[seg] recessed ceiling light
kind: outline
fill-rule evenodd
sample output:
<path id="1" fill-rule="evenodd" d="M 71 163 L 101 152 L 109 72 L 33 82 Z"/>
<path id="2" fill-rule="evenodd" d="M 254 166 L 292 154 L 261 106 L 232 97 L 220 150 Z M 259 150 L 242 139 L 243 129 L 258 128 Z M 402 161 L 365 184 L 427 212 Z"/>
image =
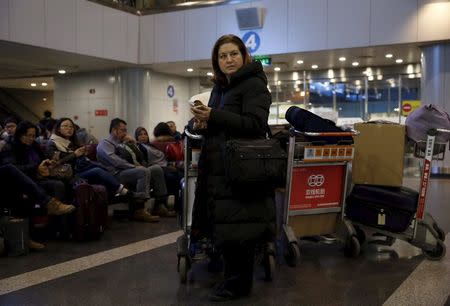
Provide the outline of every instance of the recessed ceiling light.
<path id="1" fill-rule="evenodd" d="M 186 72 L 187 71 L 188 72 L 192 72 L 195 70 L 192 68 L 187 68 Z"/>
<path id="2" fill-rule="evenodd" d="M 411 79 L 415 77 L 415 74 L 411 73 L 413 74 L 409 74 L 408 77 Z"/>
<path id="3" fill-rule="evenodd" d="M 368 76 L 368 80 L 371 81 L 375 80 L 374 79 L 374 77 L 375 76 L 372 75 Z"/>
<path id="4" fill-rule="evenodd" d="M 344 57 L 339 57 L 339 61 L 344 62 L 342 61 L 346 61 L 346 58 Z"/>
<path id="5" fill-rule="evenodd" d="M 47 98 L 43 98 L 43 101 L 47 101 Z"/>
<path id="6" fill-rule="evenodd" d="M 382 80 L 383 79 L 383 75 L 377 75 L 377 80 Z"/>
<path id="7" fill-rule="evenodd" d="M 389 53 L 384 56 L 387 58 L 392 58 L 393 56 L 394 55 Z"/>
<path id="8" fill-rule="evenodd" d="M 399 59 L 401 58 L 397 59 L 396 58 L 396 63 L 400 63 L 398 64 L 403 63 L 403 59 Z"/>
<path id="9" fill-rule="evenodd" d="M 65 70 L 61 69 L 57 71 L 59 72 L 57 73 L 61 74 L 65 74 L 67 72 Z"/>
<path id="10" fill-rule="evenodd" d="M 280 81 L 281 80 L 277 81 L 277 85 L 281 85 L 283 83 Z"/>
<path id="11" fill-rule="evenodd" d="M 32 87 L 36 87 L 38 85 L 35 83 L 31 83 L 30 86 Z"/>
<path id="12" fill-rule="evenodd" d="M 215 75 L 211 72 L 207 72 L 207 76 L 210 76 L 211 77 Z"/>
<path id="13" fill-rule="evenodd" d="M 359 80 L 355 80 L 355 85 L 357 85 L 357 86 L 361 84 L 361 81 Z"/>
<path id="14" fill-rule="evenodd" d="M 297 64 L 303 64 L 304 63 L 303 60 L 297 60 Z"/>
<path id="15" fill-rule="evenodd" d="M 315 64 L 310 67 L 313 69 L 317 69 L 318 67 L 319 66 Z"/>
<path id="16" fill-rule="evenodd" d="M 336 79 L 335 78 L 331 78 L 330 81 L 330 82 L 335 83 L 336 81 Z"/>
<path id="17" fill-rule="evenodd" d="M 277 72 L 281 70 L 281 68 L 279 67 L 274 67 L 274 71 L 278 71 Z"/>
<path id="18" fill-rule="evenodd" d="M 352 62 L 352 66 L 356 66 L 354 67 L 359 66 L 359 62 Z"/>
<path id="19" fill-rule="evenodd" d="M 41 84 L 44 88 L 45 87 L 48 85 L 46 82 L 42 82 Z"/>

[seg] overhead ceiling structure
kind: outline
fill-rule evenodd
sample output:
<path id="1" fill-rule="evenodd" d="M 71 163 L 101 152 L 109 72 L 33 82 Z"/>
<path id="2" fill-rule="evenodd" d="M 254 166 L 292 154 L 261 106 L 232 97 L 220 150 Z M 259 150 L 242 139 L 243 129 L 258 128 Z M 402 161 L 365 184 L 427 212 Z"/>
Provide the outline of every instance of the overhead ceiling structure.
<path id="1" fill-rule="evenodd" d="M 23 88 L 38 90 L 53 90 L 53 84 L 52 77 L 58 75 L 58 70 L 62 69 L 66 70 L 68 75 L 73 73 L 114 69 L 128 67 L 143 67 L 139 65 L 66 52 L 8 42 L 0 41 L 0 87 Z M 403 59 L 402 65 L 420 63 L 420 49 L 418 44 L 404 44 L 396 45 L 319 51 L 271 55 L 272 65 L 265 68 L 266 73 L 270 75 L 274 73 L 274 67 L 280 67 L 280 73 L 289 72 L 314 71 L 318 73 L 331 69 L 351 69 L 362 74 L 365 67 L 377 68 L 387 66 L 397 66 L 396 59 Z M 158 72 L 186 77 L 206 77 L 207 73 L 212 73 L 212 67 L 209 59 L 199 61 L 191 61 L 145 65 L 144 67 Z M 351 64 L 356 61 L 360 64 L 356 68 Z M 392 54 L 393 58 L 387 58 L 385 54 Z M 340 61 L 339 57 L 345 57 L 346 61 Z M 318 65 L 318 69 L 313 69 L 311 65 Z M 30 87 L 33 82 L 38 85 L 34 87 Z M 188 72 L 188 68 L 192 68 L 193 72 Z M 47 83 L 47 86 L 41 86 L 42 83 Z"/>

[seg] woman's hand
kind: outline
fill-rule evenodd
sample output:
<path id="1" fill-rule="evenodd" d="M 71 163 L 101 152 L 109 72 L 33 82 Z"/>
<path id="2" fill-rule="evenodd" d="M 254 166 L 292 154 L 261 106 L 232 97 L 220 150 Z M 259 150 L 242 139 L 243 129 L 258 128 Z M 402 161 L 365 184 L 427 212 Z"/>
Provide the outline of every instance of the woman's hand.
<path id="1" fill-rule="evenodd" d="M 207 106 L 203 105 L 201 105 L 197 106 L 191 107 L 191 112 L 194 116 L 196 120 L 197 119 L 206 123 L 209 119 L 211 111 L 211 108 Z"/>
<path id="2" fill-rule="evenodd" d="M 48 167 L 51 163 L 51 161 L 47 159 L 45 160 L 43 160 L 39 165 L 37 171 L 38 169 L 38 174 L 43 177 L 48 177 L 50 175 L 50 171 Z"/>
<path id="3" fill-rule="evenodd" d="M 77 148 L 74 152 L 75 156 L 78 157 L 79 157 L 86 154 L 86 146 L 84 146 Z"/>

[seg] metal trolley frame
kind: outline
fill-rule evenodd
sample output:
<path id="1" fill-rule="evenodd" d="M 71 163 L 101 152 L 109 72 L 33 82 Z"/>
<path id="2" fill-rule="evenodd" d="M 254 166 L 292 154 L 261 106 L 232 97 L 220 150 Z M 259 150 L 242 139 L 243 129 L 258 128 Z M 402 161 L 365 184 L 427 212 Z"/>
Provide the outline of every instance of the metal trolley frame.
<path id="1" fill-rule="evenodd" d="M 343 204 L 345 200 L 347 188 L 348 164 L 353 157 L 353 145 L 349 146 L 330 145 L 314 146 L 323 154 L 327 150 L 335 150 L 335 156 L 329 155 L 325 156 L 321 154 L 322 160 L 305 162 L 305 158 L 301 160 L 293 158 L 298 151 L 295 146 L 302 143 L 296 142 L 296 136 L 303 135 L 311 137 L 324 136 L 331 136 L 335 137 L 352 136 L 358 134 L 355 132 L 337 132 L 323 133 L 301 132 L 291 128 L 290 132 L 288 153 L 287 174 L 283 208 L 282 227 L 282 232 L 286 240 L 287 246 L 285 258 L 289 266 L 296 266 L 300 256 L 300 252 L 297 239 L 302 236 L 333 234 L 337 232 L 338 224 L 337 224 L 342 217 L 343 209 Z M 331 203 L 326 203 L 321 207 L 293 210 L 290 209 L 291 199 L 293 192 L 293 175 L 294 169 L 305 168 L 310 167 L 325 168 L 327 167 L 339 170 L 337 176 L 341 181 L 341 189 L 334 191 L 334 201 L 330 207 L 326 207 Z M 319 215 L 333 213 L 336 215 L 331 215 L 331 220 L 335 223 L 314 233 L 310 232 L 306 235 L 299 232 L 289 225 L 289 221 L 290 217 Z M 305 143 L 305 153 L 308 148 L 309 143 Z M 325 232 L 330 229 L 333 232 Z M 321 191 L 318 193 L 323 193 L 326 191 Z M 311 186 L 310 181 L 307 185 Z M 338 214 L 341 213 L 341 218 Z"/>
<path id="2" fill-rule="evenodd" d="M 349 235 L 346 242 L 346 247 L 350 254 L 355 257 L 359 255 L 360 251 L 360 246 L 365 240 L 365 232 L 361 229 L 370 229 L 382 234 L 389 238 L 391 244 L 397 239 L 403 240 L 423 250 L 424 255 L 431 260 L 439 260 L 445 256 L 446 251 L 446 247 L 444 243 L 445 237 L 445 233 L 438 225 L 431 215 L 426 212 L 426 198 L 429 185 L 430 176 L 433 160 L 441 160 L 445 157 L 443 152 L 438 152 L 439 155 L 435 155 L 436 147 L 443 144 L 435 144 L 436 135 L 440 133 L 450 133 L 450 130 L 442 129 L 430 129 L 427 133 L 426 145 L 424 151 L 415 146 L 415 156 L 419 158 L 424 158 L 421 174 L 417 212 L 411 224 L 406 231 L 399 233 L 390 232 L 385 230 L 351 221 L 343 215 L 343 223 Z M 345 202 L 344 204 L 344 212 L 345 210 Z"/>
<path id="3" fill-rule="evenodd" d="M 177 244 L 178 270 L 181 283 L 186 283 L 187 279 L 187 275 L 193 262 L 199 259 L 192 256 L 190 249 L 191 243 L 191 227 L 192 223 L 193 199 L 192 191 L 195 191 L 196 180 L 198 173 L 197 168 L 192 166 L 192 147 L 190 144 L 190 140 L 201 140 L 204 136 L 190 133 L 186 128 L 185 133 L 187 137 L 184 142 L 184 177 L 182 186 L 183 194 L 183 205 L 180 223 L 184 234 L 177 239 Z"/>

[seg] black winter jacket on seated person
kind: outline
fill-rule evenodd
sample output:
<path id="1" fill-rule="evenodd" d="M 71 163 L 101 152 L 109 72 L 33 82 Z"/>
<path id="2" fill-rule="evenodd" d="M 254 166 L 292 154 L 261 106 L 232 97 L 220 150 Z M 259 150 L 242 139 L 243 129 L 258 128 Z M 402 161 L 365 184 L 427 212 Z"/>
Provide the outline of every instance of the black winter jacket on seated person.
<path id="1" fill-rule="evenodd" d="M 275 211 L 273 190 L 237 190 L 232 188 L 226 180 L 224 164 L 224 148 L 227 140 L 233 138 L 261 138 L 265 137 L 271 100 L 271 96 L 267 88 L 267 79 L 259 62 L 253 62 L 244 66 L 231 76 L 229 84 L 225 87 L 215 86 L 212 91 L 208 106 L 212 108 L 206 129 L 198 132 L 204 135 L 201 154 L 199 162 L 199 172 L 195 197 L 193 217 L 193 226 L 194 232 L 200 232 L 200 236 L 212 235 L 217 244 L 228 241 L 242 241 L 266 238 L 270 238 L 274 233 Z"/>

